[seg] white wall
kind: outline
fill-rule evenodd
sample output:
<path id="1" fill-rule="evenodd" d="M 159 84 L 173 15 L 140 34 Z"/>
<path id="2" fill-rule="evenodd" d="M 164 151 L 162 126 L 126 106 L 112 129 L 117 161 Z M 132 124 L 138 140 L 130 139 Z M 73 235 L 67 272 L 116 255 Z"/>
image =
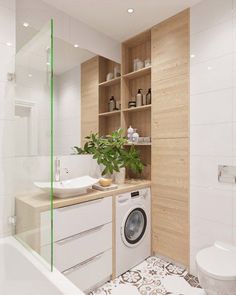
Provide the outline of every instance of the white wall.
<path id="1" fill-rule="evenodd" d="M 217 175 L 218 171 L 218 165 L 236 165 L 236 0 L 205 0 L 191 9 L 191 74 L 190 125 L 191 165 L 190 169 L 191 195 L 190 201 L 191 231 L 190 245 L 191 259 L 191 272 L 195 273 L 194 257 L 199 250 L 214 243 L 214 241 L 219 240 L 236 245 L 236 185 L 218 183 Z"/>
<path id="2" fill-rule="evenodd" d="M 81 138 L 81 86 L 80 77 L 81 69 L 80 71 L 80 65 L 56 77 L 55 85 L 56 89 L 55 100 L 55 155 L 66 155 L 71 154 L 73 145 L 80 146 Z"/>
<path id="3" fill-rule="evenodd" d="M 13 107 L 14 91 L 12 82 L 7 82 L 7 72 L 14 72 L 14 59 L 13 61 L 15 50 L 15 12 L 14 1 L 10 0 L 0 0 L 0 237 L 10 234 L 11 228 L 8 224 L 7 220 L 13 211 L 12 193 L 13 194 L 12 188 L 13 182 L 13 163 L 14 159 L 13 157 L 14 153 L 13 136 L 14 127 L 13 114 Z M 10 43 L 11 46 L 7 46 L 6 43 Z"/>

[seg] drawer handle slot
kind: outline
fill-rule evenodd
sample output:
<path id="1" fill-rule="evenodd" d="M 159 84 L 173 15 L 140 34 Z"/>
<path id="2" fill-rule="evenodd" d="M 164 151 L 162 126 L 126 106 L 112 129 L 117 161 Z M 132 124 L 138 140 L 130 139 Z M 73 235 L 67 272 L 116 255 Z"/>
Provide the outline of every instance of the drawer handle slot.
<path id="1" fill-rule="evenodd" d="M 94 228 L 90 229 L 80 233 L 63 239 L 56 242 L 56 244 L 61 246 L 67 243 L 80 238 L 94 232 L 100 231 L 105 225 L 100 225 L 102 226 L 98 226 Z"/>
<path id="2" fill-rule="evenodd" d="M 88 259 L 78 264 L 77 265 L 62 272 L 65 275 L 67 275 L 81 268 L 82 267 L 83 267 L 95 261 L 100 259 L 104 253 L 105 251 L 101 253 L 99 253 L 99 254 Z"/>

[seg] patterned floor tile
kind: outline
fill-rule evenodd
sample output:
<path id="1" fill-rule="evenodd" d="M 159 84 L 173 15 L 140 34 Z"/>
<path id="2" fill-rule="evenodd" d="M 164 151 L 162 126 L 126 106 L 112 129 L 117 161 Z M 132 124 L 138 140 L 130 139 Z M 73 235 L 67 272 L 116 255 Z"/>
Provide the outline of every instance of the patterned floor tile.
<path id="1" fill-rule="evenodd" d="M 129 271 L 125 273 L 116 279 L 107 283 L 96 290 L 90 293 L 90 295 L 114 295 L 118 294 L 123 295 L 131 295 L 135 294 L 148 295 L 188 295 L 192 294 L 197 295 L 205 295 L 204 291 L 201 289 L 197 278 L 191 275 L 183 268 L 161 258 L 152 256 L 148 258 L 143 262 Z"/>

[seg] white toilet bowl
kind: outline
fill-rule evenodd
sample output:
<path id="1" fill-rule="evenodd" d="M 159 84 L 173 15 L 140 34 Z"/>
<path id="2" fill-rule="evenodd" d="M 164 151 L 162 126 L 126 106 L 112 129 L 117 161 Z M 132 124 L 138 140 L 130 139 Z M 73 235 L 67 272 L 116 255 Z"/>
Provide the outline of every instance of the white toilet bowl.
<path id="1" fill-rule="evenodd" d="M 236 248 L 226 244 L 220 242 L 216 242 L 213 247 L 206 248 L 202 250 L 197 254 L 196 258 L 196 262 L 199 280 L 200 284 L 205 291 L 207 295 L 236 295 Z"/>

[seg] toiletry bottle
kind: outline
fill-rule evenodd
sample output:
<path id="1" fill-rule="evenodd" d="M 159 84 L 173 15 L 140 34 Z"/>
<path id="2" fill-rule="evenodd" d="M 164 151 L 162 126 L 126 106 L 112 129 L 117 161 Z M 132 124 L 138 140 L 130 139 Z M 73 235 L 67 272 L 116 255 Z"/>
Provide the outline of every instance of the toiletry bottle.
<path id="1" fill-rule="evenodd" d="M 127 131 L 127 137 L 129 141 L 132 141 L 132 137 L 134 132 L 134 129 L 130 126 Z"/>
<path id="2" fill-rule="evenodd" d="M 132 142 L 137 143 L 138 143 L 139 139 L 139 134 L 137 133 L 137 129 L 134 129 L 134 133 L 132 135 Z"/>
<path id="3" fill-rule="evenodd" d="M 139 89 L 137 94 L 136 97 L 136 106 L 138 107 L 142 106 L 143 94 L 142 96 L 141 90 L 143 89 Z"/>
<path id="4" fill-rule="evenodd" d="M 146 99 L 147 93 L 146 95 L 144 94 L 143 93 L 142 100 L 142 105 L 146 105 L 147 103 L 146 104 Z"/>
<path id="5" fill-rule="evenodd" d="M 109 104 L 109 111 L 111 112 L 115 110 L 116 106 L 116 101 L 113 95 L 110 99 Z"/>
<path id="6" fill-rule="evenodd" d="M 148 93 L 146 95 L 146 103 L 147 105 L 151 104 L 151 88 L 149 88 Z"/>

